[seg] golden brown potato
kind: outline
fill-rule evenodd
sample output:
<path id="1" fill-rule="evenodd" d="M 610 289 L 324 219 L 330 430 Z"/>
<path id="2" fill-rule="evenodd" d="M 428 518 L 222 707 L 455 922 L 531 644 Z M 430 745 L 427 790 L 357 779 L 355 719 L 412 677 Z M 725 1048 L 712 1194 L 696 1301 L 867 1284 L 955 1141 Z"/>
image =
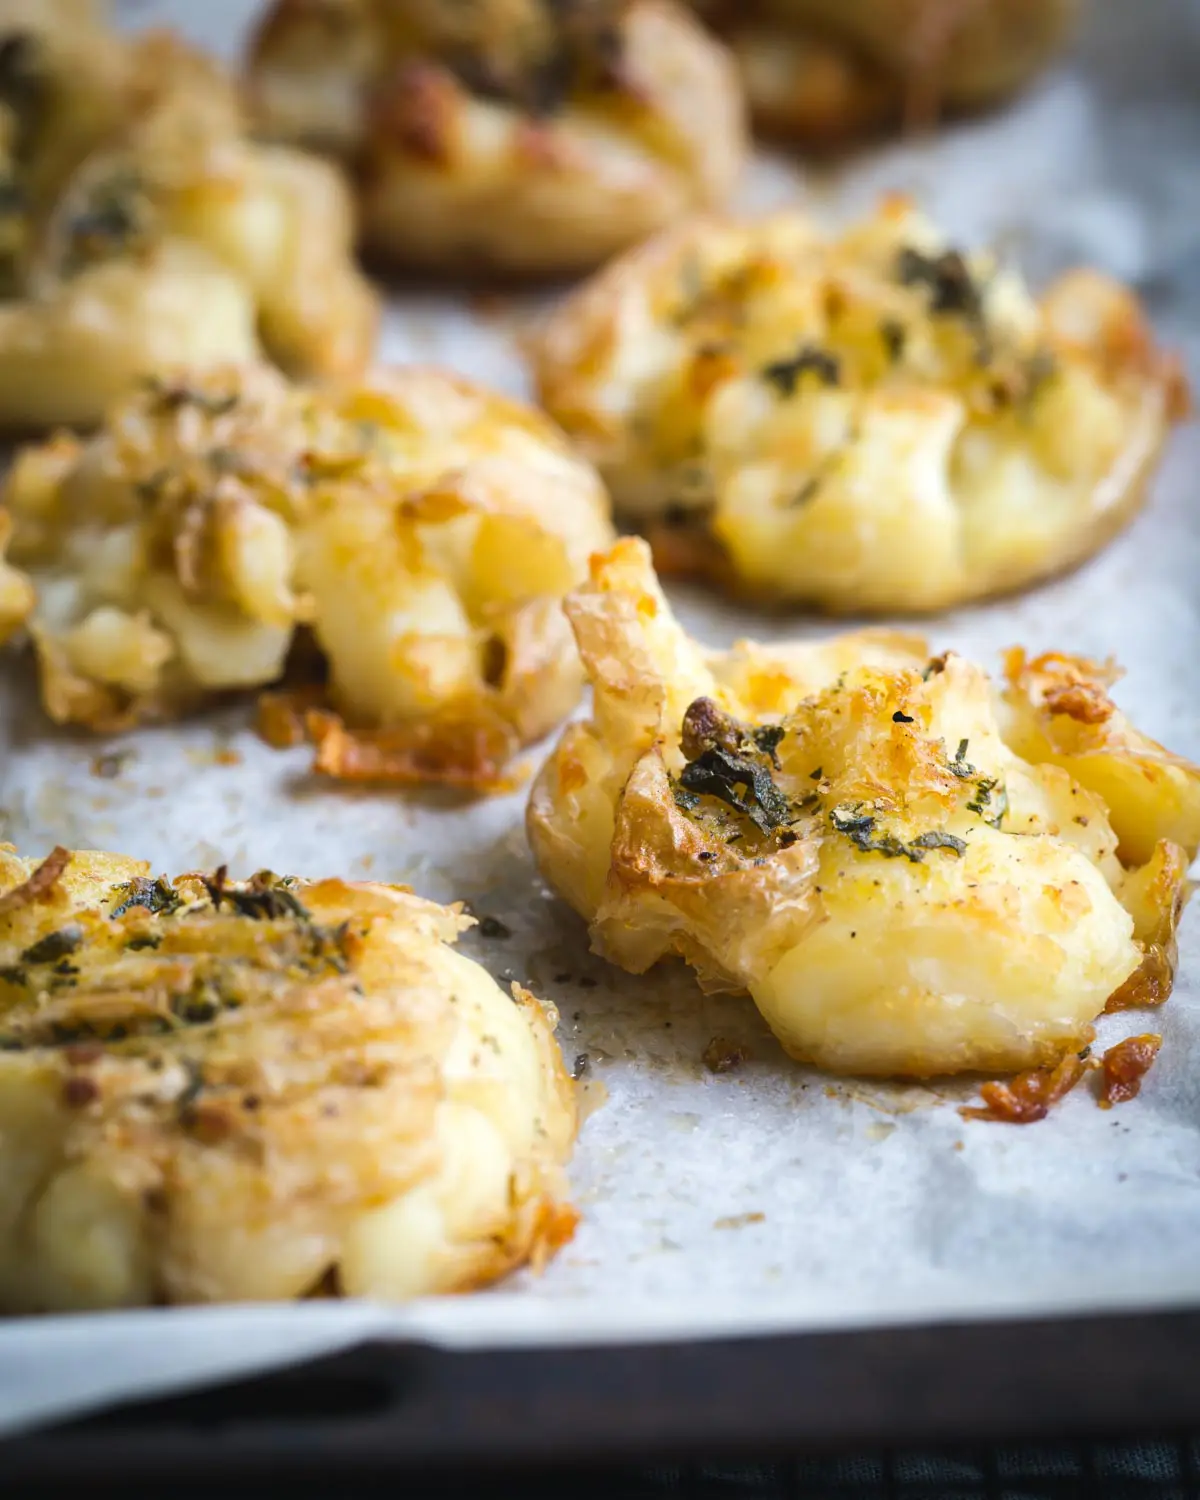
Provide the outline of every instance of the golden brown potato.
<path id="1" fill-rule="evenodd" d="M 588 268 L 695 208 L 719 205 L 731 189 L 746 149 L 740 92 L 729 55 L 686 11 L 669 0 L 590 0 L 564 7 L 547 0 L 487 0 L 468 6 L 442 5 L 438 0 L 276 0 L 256 39 L 249 68 L 260 119 L 267 134 L 335 152 L 357 172 L 365 247 L 379 259 L 433 270 L 538 275 Z"/>
<path id="2" fill-rule="evenodd" d="M 701 0 L 696 7 L 728 41 L 740 65 L 753 118 L 759 128 L 815 146 L 838 145 L 906 117 L 927 123 L 939 114 L 987 108 L 1021 89 L 1059 52 L 1076 25 L 1082 0 L 749 0 Z"/>
<path id="3" fill-rule="evenodd" d="M 242 884 L 217 874 L 152 879 L 147 864 L 115 855 L 56 850 L 40 864 L 0 849 L 0 1305 L 8 1313 L 173 1303 L 289 1299 L 321 1289 L 392 1299 L 475 1288 L 528 1260 L 544 1260 L 573 1230 L 563 1171 L 576 1128 L 573 1094 L 552 1036 L 554 1015 L 516 986 L 510 999 L 481 967 L 450 947 L 471 920 L 390 885 L 282 879 L 265 872 Z"/>
<path id="4" fill-rule="evenodd" d="M 39 599 L 29 619 L 47 711 L 56 720 L 104 731 L 178 714 L 221 691 L 262 687 L 280 679 L 297 630 L 310 632 L 328 668 L 327 696 L 352 725 L 378 732 L 353 736 L 328 716 L 313 721 L 323 745 L 319 768 L 341 775 L 494 783 L 509 755 L 556 724 L 577 701 L 582 674 L 559 600 L 585 573 L 588 554 L 612 541 L 606 497 L 597 478 L 544 416 L 435 369 L 399 369 L 315 390 L 293 387 L 266 365 L 155 378 L 113 411 L 104 430 L 87 441 L 64 435 L 20 454 L 2 496 L 13 522 L 11 560 L 33 577 Z M 11 634 L 23 586 L 0 578 L 0 635 L 7 591 Z"/>
<path id="5" fill-rule="evenodd" d="M 679 628 L 654 576 L 645 543 L 630 538 L 593 562 L 591 582 L 568 597 L 567 608 L 594 691 L 593 718 L 569 726 L 533 788 L 527 819 L 530 841 L 544 877 L 589 921 L 593 949 L 633 973 L 675 954 L 687 960 L 707 989 L 747 990 L 790 1055 L 837 1072 L 918 1076 L 1040 1067 L 1089 1041 L 1092 1020 L 1106 1007 L 1165 1000 L 1188 863 L 1200 843 L 1200 771 L 1136 732 L 1106 696 L 1111 672 L 1070 657 L 1010 658 L 1004 686 L 956 654 L 931 659 L 921 638 L 865 631 L 808 644 L 704 650 Z"/>
<path id="6" fill-rule="evenodd" d="M 659 237 L 604 270 L 554 312 L 533 353 L 541 401 L 600 467 L 618 507 L 650 531 L 660 571 L 705 573 L 750 596 L 838 611 L 929 611 L 1030 584 L 1078 563 L 1116 534 L 1140 504 L 1164 438 L 1187 401 L 1176 364 L 1159 352 L 1134 295 L 1095 271 L 1068 273 L 1038 302 L 986 255 L 961 255 L 904 200 L 887 200 L 874 216 L 834 238 L 793 211 L 745 224 L 702 219 Z"/>
<path id="7" fill-rule="evenodd" d="M 60 2 L 35 13 L 10 3 L 7 33 L 4 0 L 0 4 L 0 92 L 0 269 L 9 300 L 0 303 L 0 426 L 28 430 L 63 423 L 92 425 L 137 376 L 179 362 L 201 365 L 255 357 L 261 347 L 294 374 L 354 374 L 370 356 L 377 316 L 376 298 L 352 261 L 353 223 L 349 194 L 331 165 L 288 149 L 248 142 L 235 89 L 218 67 L 167 35 L 152 32 L 128 41 L 80 19 L 95 9 Z"/>

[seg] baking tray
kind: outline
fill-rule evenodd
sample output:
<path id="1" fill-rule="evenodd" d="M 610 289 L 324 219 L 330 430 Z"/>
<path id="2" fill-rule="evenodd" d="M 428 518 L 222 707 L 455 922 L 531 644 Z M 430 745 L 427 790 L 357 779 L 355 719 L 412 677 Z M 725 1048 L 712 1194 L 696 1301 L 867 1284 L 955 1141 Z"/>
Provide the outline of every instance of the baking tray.
<path id="1" fill-rule="evenodd" d="M 0 683 L 0 833 L 32 852 L 60 843 L 125 849 L 170 870 L 217 863 L 407 881 L 438 899 L 466 896 L 513 931 L 509 941 L 466 940 L 473 957 L 559 1001 L 565 1052 L 588 1052 L 593 1067 L 573 1179 L 584 1218 L 579 1236 L 539 1282 L 520 1276 L 496 1293 L 394 1311 L 314 1308 L 46 1320 L 0 1329 L 0 1431 L 101 1413 L 0 1444 L 4 1478 L 226 1473 L 252 1466 L 355 1467 L 771 1450 L 1200 1424 L 1200 1106 L 1191 1066 L 1200 1034 L 1198 922 L 1184 922 L 1181 987 L 1160 1017 L 1164 1052 L 1139 1102 L 1104 1117 L 1080 1090 L 1042 1127 L 965 1126 L 956 1112 L 969 1087 L 905 1088 L 832 1081 L 785 1063 L 748 1003 L 699 995 L 687 973 L 667 968 L 635 981 L 589 957 L 581 925 L 549 900 L 532 873 L 520 831 L 520 795 L 475 803 L 319 788 L 306 776 L 303 750 L 281 756 L 254 741 L 245 707 L 103 745 L 47 732 L 25 680 Z M 1078 57 L 1003 115 L 951 128 L 932 142 L 893 145 L 820 175 L 765 156 L 750 171 L 743 202 L 754 207 L 801 196 L 833 215 L 867 207 L 887 187 L 914 191 L 956 236 L 996 240 L 1038 280 L 1083 257 L 1137 283 L 1166 336 L 1200 369 L 1200 10 L 1186 0 L 1097 0 Z M 1147 514 L 1082 572 L 1023 598 L 930 621 L 930 638 L 989 660 L 1011 642 L 1120 656 L 1131 671 L 1118 696 L 1138 723 L 1182 753 L 1200 757 L 1200 513 L 1192 500 L 1200 439 L 1194 426 L 1177 435 Z M 524 389 L 518 338 L 539 304 L 406 290 L 390 296 L 381 357 L 441 361 L 512 391 Z M 227 55 L 238 50 L 251 2 L 124 6 L 137 24 L 166 18 Z M 687 624 L 717 643 L 742 634 L 821 633 L 815 621 L 768 622 L 686 589 L 673 595 Z M 736 1074 L 714 1079 L 699 1063 L 707 1039 L 719 1033 L 747 1046 L 751 1058 Z M 171 1394 L 300 1361 L 333 1350 L 321 1363 L 203 1397 Z M 129 749 L 114 781 L 92 775 L 98 755 Z M 105 1409 L 154 1396 L 167 1404 Z"/>
<path id="2" fill-rule="evenodd" d="M 756 1459 L 885 1447 L 1192 1431 L 1200 1420 L 1200 1310 L 1156 1314 L 1023 1320 L 600 1347 L 453 1352 L 416 1344 L 378 1343 L 267 1378 L 114 1411 L 0 1445 L 5 1484 L 154 1483 L 208 1485 L 219 1478 L 326 1481 L 467 1470 L 498 1484 L 507 1468 L 570 1463 L 577 1479 L 599 1463 L 751 1456 Z"/>

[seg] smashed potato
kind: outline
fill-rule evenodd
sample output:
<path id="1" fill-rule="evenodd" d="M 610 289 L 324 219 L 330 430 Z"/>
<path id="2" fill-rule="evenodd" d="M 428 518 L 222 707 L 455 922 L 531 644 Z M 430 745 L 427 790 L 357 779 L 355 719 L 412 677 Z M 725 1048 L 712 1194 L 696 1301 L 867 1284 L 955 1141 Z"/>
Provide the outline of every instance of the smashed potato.
<path id="1" fill-rule="evenodd" d="M 562 1174 L 575 1131 L 574 1101 L 546 1013 L 518 986 L 510 999 L 481 967 L 450 947 L 471 920 L 392 886 L 258 876 L 239 884 L 218 873 L 152 880 L 148 865 L 121 856 L 56 850 L 39 865 L 0 845 L 0 1309 L 12 1313 L 173 1303 L 289 1299 L 322 1290 L 392 1299 L 469 1289 L 552 1252 L 574 1228 Z"/>
<path id="2" fill-rule="evenodd" d="M 109 403 L 140 375 L 180 362 L 198 365 L 253 358 L 261 347 L 294 374 L 334 375 L 359 371 L 371 353 L 377 317 L 377 299 L 352 260 L 353 214 L 347 189 L 329 164 L 288 149 L 249 142 L 233 83 L 212 63 L 168 35 L 152 32 L 126 41 L 100 24 L 94 7 L 60 2 L 39 8 L 0 0 L 0 341 L 0 425 L 17 429 L 96 424 Z"/>
<path id="3" fill-rule="evenodd" d="M 604 488 L 545 417 L 447 373 L 411 367 L 313 390 L 292 386 L 265 365 L 152 378 L 113 411 L 104 430 L 87 440 L 65 435 L 21 453 L 1 494 L 12 524 L 11 559 L 36 585 L 36 607 L 19 577 L 0 575 L 0 634 L 15 629 L 22 599 L 40 665 L 43 701 L 53 720 L 108 732 L 148 719 L 175 717 L 218 692 L 267 686 L 280 678 L 298 630 L 316 644 L 328 673 L 324 696 L 361 735 L 318 713 L 311 726 L 323 744 L 319 768 L 337 774 L 489 784 L 515 749 L 551 729 L 576 702 L 583 676 L 559 600 L 585 573 L 588 555 L 612 540 Z"/>
<path id="4" fill-rule="evenodd" d="M 1134 295 L 1096 271 L 1066 274 L 1035 304 L 1016 276 L 953 249 L 905 200 L 888 200 L 872 218 L 833 238 L 793 211 L 748 224 L 700 220 L 663 236 L 606 269 L 553 313 L 535 348 L 536 373 L 543 403 L 602 469 L 618 506 L 650 531 L 659 571 L 702 573 L 752 596 L 840 611 L 928 611 L 1031 584 L 1081 561 L 1111 538 L 1138 508 L 1170 424 L 1186 410 L 1186 388 L 1175 362 L 1158 351 Z"/>
<path id="5" fill-rule="evenodd" d="M 593 562 L 591 582 L 569 596 L 566 605 L 594 691 L 593 718 L 569 726 L 532 790 L 527 829 L 542 874 L 589 922 L 594 950 L 633 973 L 673 954 L 686 959 L 709 990 L 747 990 L 791 1056 L 842 1073 L 921 1076 L 1040 1067 L 1089 1042 L 1092 1021 L 1108 1004 L 1159 1003 L 1169 991 L 1174 930 L 1187 892 L 1186 866 L 1200 844 L 1200 771 L 1136 732 L 1106 695 L 1111 671 L 1069 656 L 1010 657 L 1002 685 L 956 654 L 930 658 L 921 639 L 880 630 L 776 648 L 743 641 L 727 652 L 706 651 L 680 629 L 654 576 L 645 542 L 629 538 Z"/>
<path id="6" fill-rule="evenodd" d="M 365 248 L 379 259 L 427 269 L 537 275 L 589 268 L 692 210 L 722 203 L 733 184 L 745 152 L 741 96 L 730 57 L 685 10 L 668 0 L 593 0 L 565 7 L 548 0 L 486 0 L 467 6 L 447 6 L 435 0 L 278 0 L 260 29 L 251 55 L 251 80 L 263 129 L 271 136 L 331 151 L 349 164 L 357 176 Z"/>
<path id="7" fill-rule="evenodd" d="M 905 118 L 926 123 L 942 112 L 955 113 L 989 107 L 1022 88 L 1057 54 L 1073 30 L 1081 7 L 1078 0 L 845 0 L 698 0 L 697 7 L 728 41 L 737 57 L 755 124 L 764 130 L 820 147 L 836 145 Z"/>

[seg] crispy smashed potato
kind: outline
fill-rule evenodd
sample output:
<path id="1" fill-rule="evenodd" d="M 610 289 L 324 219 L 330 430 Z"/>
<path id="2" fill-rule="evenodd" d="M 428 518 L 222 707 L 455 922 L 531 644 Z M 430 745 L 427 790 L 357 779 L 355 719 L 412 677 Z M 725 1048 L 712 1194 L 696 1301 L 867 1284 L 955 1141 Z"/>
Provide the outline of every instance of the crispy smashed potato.
<path id="1" fill-rule="evenodd" d="M 333 152 L 353 168 L 358 182 L 365 245 L 378 259 L 427 269 L 537 275 L 591 267 L 690 211 L 720 204 L 731 190 L 745 152 L 741 95 L 731 58 L 687 11 L 668 0 L 590 0 L 564 7 L 549 0 L 483 0 L 470 6 L 442 5 L 439 0 L 277 0 L 256 37 L 250 68 L 259 117 L 267 134 Z"/>
<path id="2" fill-rule="evenodd" d="M 513 751 L 555 725 L 576 702 L 583 676 L 559 600 L 585 574 L 588 554 L 612 541 L 604 489 L 546 417 L 435 369 L 400 369 L 314 390 L 293 386 L 262 365 L 153 378 L 113 412 L 104 430 L 87 440 L 64 435 L 21 453 L 1 494 L 13 527 L 10 558 L 36 585 L 36 608 L 21 578 L 0 572 L 0 635 L 14 631 L 22 602 L 39 659 L 44 703 L 53 720 L 109 732 L 149 719 L 174 717 L 221 691 L 263 687 L 279 680 L 298 631 L 318 648 L 329 678 L 320 698 L 364 734 L 327 751 L 319 769 L 354 776 L 354 743 L 374 745 L 374 775 L 488 784 Z M 331 731 L 328 714 L 314 726 L 323 740 Z"/>
<path id="3" fill-rule="evenodd" d="M 505 994 L 484 970 L 449 946 L 471 920 L 394 886 L 256 877 L 244 884 L 195 874 L 152 880 L 148 865 L 121 856 L 56 850 L 39 866 L 0 845 L 0 1308 L 11 1313 L 174 1303 L 288 1299 L 325 1289 L 392 1299 L 475 1288 L 528 1260 L 542 1260 L 570 1235 L 575 1216 L 565 1202 L 563 1169 L 576 1131 L 573 1095 L 552 1035 L 553 1020 L 526 991 Z"/>
<path id="4" fill-rule="evenodd" d="M 790 1055 L 840 1073 L 923 1076 L 1047 1067 L 1086 1043 L 1106 1002 L 1149 960 L 1157 975 L 1187 893 L 1186 869 L 1200 842 L 1200 771 L 1139 734 L 1106 697 L 1110 673 L 1078 658 L 1011 656 L 1001 684 L 958 655 L 930 658 L 923 640 L 880 630 L 776 648 L 743 641 L 726 653 L 706 650 L 684 635 L 657 584 L 644 541 L 627 539 L 593 562 L 591 582 L 568 597 L 567 608 L 594 691 L 593 718 L 569 726 L 531 793 L 527 829 L 542 874 L 589 922 L 594 950 L 633 973 L 673 954 L 687 960 L 707 989 L 748 991 Z"/>
<path id="5" fill-rule="evenodd" d="M 1139 506 L 1169 426 L 1186 410 L 1187 392 L 1176 363 L 1158 351 L 1134 295 L 1095 271 L 1068 273 L 1038 302 L 987 257 L 959 254 L 905 200 L 893 199 L 841 237 L 830 237 L 794 211 L 747 224 L 700 220 L 663 236 L 607 268 L 552 315 L 534 350 L 541 400 L 607 476 L 616 505 L 650 531 L 660 571 L 704 574 L 751 596 L 842 611 L 927 611 L 1028 585 L 1078 563 L 1111 538 Z"/>
<path id="6" fill-rule="evenodd" d="M 1075 27 L 1081 0 L 697 0 L 697 8 L 728 41 L 738 60 L 756 126 L 815 147 L 835 146 L 904 119 L 925 124 L 943 114 L 988 108 L 1022 88 L 1058 53 Z"/>
<path id="7" fill-rule="evenodd" d="M 43 6 L 0 0 L 0 345 L 0 425 L 13 429 L 96 424 L 111 401 L 141 375 L 177 363 L 201 365 L 255 357 L 261 347 L 293 374 L 335 375 L 358 372 L 370 356 L 377 317 L 377 299 L 352 261 L 353 215 L 349 193 L 330 164 L 283 147 L 249 142 L 233 82 L 213 64 L 165 33 L 124 39 L 101 24 L 96 7 L 59 1 Z"/>

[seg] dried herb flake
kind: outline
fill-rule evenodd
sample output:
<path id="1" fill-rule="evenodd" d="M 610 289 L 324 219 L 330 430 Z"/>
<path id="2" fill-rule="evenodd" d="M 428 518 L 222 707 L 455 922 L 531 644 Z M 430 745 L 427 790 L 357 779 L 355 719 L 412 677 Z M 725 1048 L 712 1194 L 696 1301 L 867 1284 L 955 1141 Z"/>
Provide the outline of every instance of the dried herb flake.
<path id="1" fill-rule="evenodd" d="M 688 791 L 715 797 L 747 816 L 762 833 L 770 833 L 788 822 L 789 805 L 785 796 L 775 785 L 768 770 L 747 758 L 713 746 L 685 766 L 680 778 L 681 785 Z"/>
<path id="2" fill-rule="evenodd" d="M 940 831 L 930 831 L 906 843 L 893 834 L 877 832 L 875 816 L 857 808 L 840 805 L 830 811 L 830 820 L 835 830 L 847 836 L 858 849 L 865 853 L 878 853 L 887 858 L 904 858 L 913 863 L 922 863 L 927 849 L 944 848 L 959 857 L 966 851 L 966 842 L 954 836 Z"/>
<path id="3" fill-rule="evenodd" d="M 936 255 L 928 255 L 912 247 L 905 247 L 900 253 L 897 262 L 897 277 L 904 285 L 928 287 L 930 312 L 937 314 L 957 314 L 975 322 L 982 317 L 982 299 L 980 291 L 961 252 L 951 249 Z"/>
<path id="4" fill-rule="evenodd" d="M 77 924 L 68 924 L 62 928 L 50 933 L 28 948 L 21 955 L 22 962 L 34 965 L 53 963 L 65 957 L 76 949 L 83 940 L 83 929 Z"/>
<path id="5" fill-rule="evenodd" d="M 128 897 L 111 912 L 111 918 L 116 920 L 136 908 L 147 910 L 153 915 L 171 914 L 182 905 L 182 900 L 170 884 L 162 877 L 153 880 L 143 877 L 136 878 L 121 888 L 130 891 Z"/>
<path id="6" fill-rule="evenodd" d="M 840 361 L 835 355 L 811 345 L 804 345 L 794 356 L 773 362 L 763 367 L 761 373 L 763 378 L 773 385 L 784 397 L 791 397 L 795 392 L 804 373 L 813 373 L 824 385 L 832 387 L 839 385 L 841 377 Z"/>

